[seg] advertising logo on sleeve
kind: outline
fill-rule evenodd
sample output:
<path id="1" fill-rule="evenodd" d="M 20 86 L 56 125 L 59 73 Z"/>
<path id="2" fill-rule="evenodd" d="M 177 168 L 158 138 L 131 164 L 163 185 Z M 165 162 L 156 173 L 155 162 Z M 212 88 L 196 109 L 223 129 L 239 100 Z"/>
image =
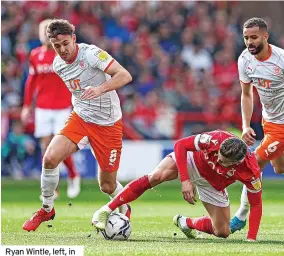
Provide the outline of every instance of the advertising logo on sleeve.
<path id="1" fill-rule="evenodd" d="M 96 53 L 97 56 L 100 60 L 104 61 L 108 59 L 109 57 L 108 53 L 105 51 L 100 51 Z"/>
<path id="2" fill-rule="evenodd" d="M 206 144 L 209 144 L 211 140 L 212 136 L 207 134 L 202 134 L 200 137 L 200 141 L 199 139 L 200 143 Z"/>
<path id="3" fill-rule="evenodd" d="M 253 180 L 251 183 L 255 190 L 260 190 L 262 188 L 262 184 L 261 183 L 260 178 L 256 178 L 258 179 Z"/>

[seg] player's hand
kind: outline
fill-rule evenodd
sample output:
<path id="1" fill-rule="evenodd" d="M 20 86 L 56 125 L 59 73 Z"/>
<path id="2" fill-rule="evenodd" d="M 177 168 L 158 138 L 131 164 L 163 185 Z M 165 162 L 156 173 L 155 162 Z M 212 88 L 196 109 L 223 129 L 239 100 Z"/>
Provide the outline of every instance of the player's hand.
<path id="1" fill-rule="evenodd" d="M 89 86 L 87 87 L 86 87 L 81 95 L 80 99 L 83 100 L 89 100 L 94 99 L 102 95 L 103 93 L 101 86 L 93 87 Z"/>
<path id="2" fill-rule="evenodd" d="M 23 107 L 21 114 L 21 120 L 23 124 L 27 124 L 31 118 L 32 116 L 32 111 L 31 107 L 24 106 L 26 107 Z"/>
<path id="3" fill-rule="evenodd" d="M 256 141 L 254 137 L 256 136 L 256 135 L 254 131 L 251 127 L 246 127 L 248 128 L 244 128 L 242 134 L 242 138 L 244 141 L 248 146 L 252 146 L 255 142 Z"/>
<path id="4" fill-rule="evenodd" d="M 194 205 L 197 201 L 195 197 L 196 193 L 196 190 L 194 185 L 190 180 L 186 180 L 182 182 L 182 192 L 184 200 L 185 200 L 191 204 L 193 204 Z"/>

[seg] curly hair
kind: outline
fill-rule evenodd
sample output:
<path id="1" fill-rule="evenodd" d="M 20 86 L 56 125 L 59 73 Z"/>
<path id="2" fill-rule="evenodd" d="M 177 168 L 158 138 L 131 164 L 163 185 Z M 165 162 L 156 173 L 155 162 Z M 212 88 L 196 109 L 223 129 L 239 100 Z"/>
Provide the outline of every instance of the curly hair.
<path id="1" fill-rule="evenodd" d="M 235 138 L 229 138 L 223 141 L 220 146 L 220 152 L 222 156 L 234 161 L 239 161 L 243 159 L 246 155 L 247 153 L 247 146 L 244 141 L 240 140 L 242 139 L 237 138 L 233 137 Z"/>
<path id="2" fill-rule="evenodd" d="M 75 31 L 75 26 L 68 21 L 69 20 L 59 19 L 53 19 L 48 25 L 46 31 L 48 38 L 55 38 L 59 35 L 73 35 Z"/>

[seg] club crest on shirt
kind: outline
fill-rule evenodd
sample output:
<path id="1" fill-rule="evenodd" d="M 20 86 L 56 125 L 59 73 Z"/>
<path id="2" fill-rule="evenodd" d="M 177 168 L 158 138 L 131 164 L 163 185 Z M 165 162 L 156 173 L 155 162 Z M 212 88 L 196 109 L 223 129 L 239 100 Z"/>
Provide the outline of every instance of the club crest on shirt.
<path id="1" fill-rule="evenodd" d="M 263 187 L 262 186 L 261 182 L 259 178 L 257 178 L 257 179 L 252 181 L 251 183 L 253 187 L 257 190 L 259 190 Z"/>
<path id="2" fill-rule="evenodd" d="M 86 62 L 85 64 L 84 60 L 80 60 L 79 62 L 79 66 L 81 69 L 85 69 L 86 67 Z"/>
<path id="3" fill-rule="evenodd" d="M 276 66 L 272 69 L 274 69 L 274 73 L 277 75 L 280 75 L 281 73 L 281 69 L 277 66 Z"/>

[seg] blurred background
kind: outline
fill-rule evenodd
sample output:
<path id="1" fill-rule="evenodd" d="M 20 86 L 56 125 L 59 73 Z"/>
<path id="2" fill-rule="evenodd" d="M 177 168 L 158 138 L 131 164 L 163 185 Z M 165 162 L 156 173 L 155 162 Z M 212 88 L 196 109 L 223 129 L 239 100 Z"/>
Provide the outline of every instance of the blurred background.
<path id="1" fill-rule="evenodd" d="M 229 130 L 240 136 L 241 132 L 240 95 L 241 91 L 238 78 L 237 59 L 245 47 L 242 36 L 242 26 L 245 20 L 254 16 L 260 16 L 266 20 L 269 27 L 270 43 L 284 48 L 284 28 L 281 24 L 284 8 L 284 2 L 255 2 L 224 1 L 220 2 L 179 1 L 171 2 L 150 1 L 146 2 L 121 2 L 117 1 L 105 2 L 75 2 L 22 1 L 18 2 L 1 2 L 1 84 L 1 143 L 2 176 L 10 177 L 14 179 L 39 178 L 41 170 L 41 155 L 39 143 L 33 136 L 34 128 L 33 119 L 25 127 L 20 120 L 25 84 L 28 73 L 28 62 L 30 50 L 41 45 L 38 36 L 38 23 L 47 18 L 62 18 L 67 19 L 76 26 L 77 43 L 94 44 L 108 52 L 132 74 L 133 82 L 118 91 L 123 111 L 124 133 L 124 144 L 119 177 L 123 180 L 129 180 L 151 171 L 160 160 L 173 149 L 173 141 L 182 137 L 201 132 L 216 129 Z M 73 155 L 82 177 L 96 177 L 97 165 L 88 148 Z M 257 140 L 261 140 L 263 136 L 261 125 L 261 106 L 257 95 L 254 102 L 254 112 L 251 125 L 257 134 Z M 270 165 L 265 172 L 265 176 L 274 176 Z M 62 165 L 62 176 L 66 175 L 64 167 Z"/>

